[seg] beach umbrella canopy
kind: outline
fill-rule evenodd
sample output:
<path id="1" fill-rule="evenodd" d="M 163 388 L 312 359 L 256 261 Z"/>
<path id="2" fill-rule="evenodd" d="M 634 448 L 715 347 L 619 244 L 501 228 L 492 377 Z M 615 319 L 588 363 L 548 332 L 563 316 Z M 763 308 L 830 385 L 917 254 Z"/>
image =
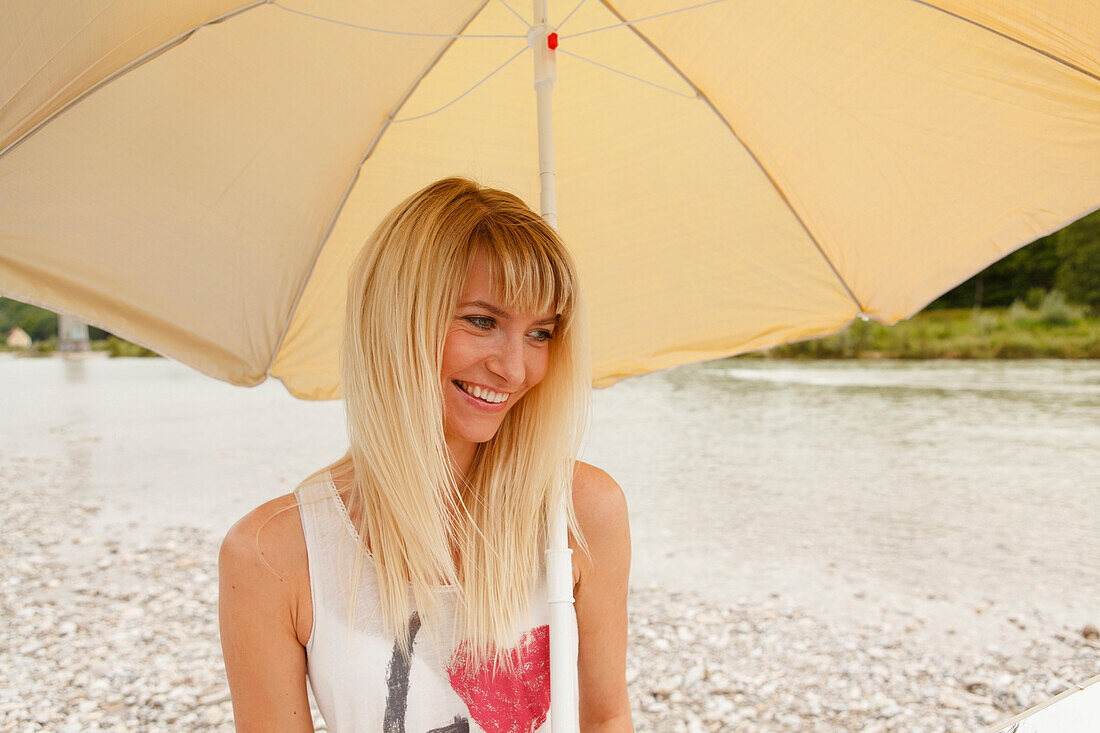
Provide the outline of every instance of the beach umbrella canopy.
<path id="1" fill-rule="evenodd" d="M 1092 2 L 959 0 L 719 0 L 703 3 L 571 1 L 548 11 L 557 42 L 554 115 L 559 231 L 575 255 L 588 292 L 596 386 L 644 372 L 836 332 L 858 316 L 892 324 L 1009 252 L 1100 206 L 1100 6 Z M 497 0 L 280 0 L 244 3 L 239 0 L 7 0 L 0 8 L 0 293 L 84 319 L 227 382 L 253 386 L 272 374 L 303 399 L 337 398 L 337 352 L 349 263 L 384 212 L 435 178 L 458 174 L 516 192 L 538 211 L 539 179 L 528 11 Z"/>

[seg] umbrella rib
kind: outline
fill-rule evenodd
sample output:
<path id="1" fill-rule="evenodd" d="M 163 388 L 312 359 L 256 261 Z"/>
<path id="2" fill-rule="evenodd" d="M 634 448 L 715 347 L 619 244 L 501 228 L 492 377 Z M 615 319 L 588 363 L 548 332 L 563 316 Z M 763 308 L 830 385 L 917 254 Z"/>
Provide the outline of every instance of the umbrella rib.
<path id="1" fill-rule="evenodd" d="M 291 13 L 333 24 L 351 28 L 385 34 L 412 37 L 441 38 L 482 38 L 489 39 L 512 38 L 523 39 L 526 35 L 510 34 L 471 34 L 467 35 L 457 34 L 427 33 L 407 31 L 400 31 L 360 25 L 299 10 L 282 5 L 276 0 L 265 0 L 276 7 Z"/>
<path id="2" fill-rule="evenodd" d="M 91 94 L 189 38 L 195 32 L 205 26 L 223 21 L 249 10 L 264 5 L 269 4 L 272 0 L 257 0 L 250 4 L 205 21 L 187 30 L 118 69 L 87 89 L 41 120 L 2 150 L 0 152 L 1 159 L 44 126 Z"/>
<path id="3" fill-rule="evenodd" d="M 591 29 L 559 37 L 563 40 L 603 31 L 618 28 L 625 26 L 633 26 L 633 24 L 671 15 L 711 5 L 730 1 L 728 0 L 708 0 L 705 2 L 673 10 L 642 17 L 634 20 L 628 20 L 608 5 L 609 9 L 616 13 L 622 22 L 615 24 Z M 574 8 L 574 12 L 578 8 Z"/>
<path id="4" fill-rule="evenodd" d="M 1025 41 L 1011 36 L 1004 32 L 994 29 L 975 20 L 966 17 L 957 13 L 940 7 L 926 0 L 910 0 L 916 3 L 945 14 L 994 34 L 1044 56 L 1067 67 L 1086 75 L 1096 81 L 1100 81 L 1100 76 L 1065 59 L 1059 57 L 1049 52 L 1031 45 Z"/>
<path id="5" fill-rule="evenodd" d="M 519 19 L 525 25 L 529 28 L 532 28 L 531 23 L 518 12 L 514 9 L 504 0 L 496 0 Z"/>
<path id="6" fill-rule="evenodd" d="M 525 45 L 508 59 L 483 78 L 457 97 L 438 108 L 432 111 L 418 115 L 393 120 L 394 123 L 400 123 L 419 119 L 433 115 L 453 105 L 472 92 L 482 84 L 512 62 L 527 50 L 528 46 Z"/>
<path id="7" fill-rule="evenodd" d="M 586 0 L 579 0 L 576 6 L 566 15 L 564 19 L 555 26 L 556 30 L 560 33 L 562 27 L 584 4 Z"/>
<path id="8" fill-rule="evenodd" d="M 311 262 L 303 278 L 280 335 L 273 349 L 264 374 L 268 375 L 281 348 L 318 260 L 357 181 L 363 166 L 373 153 L 381 139 L 397 115 L 425 77 L 430 73 L 463 32 L 487 6 L 490 0 L 482 0 L 482 2 L 447 40 L 441 47 L 435 56 L 411 83 L 389 113 L 369 144 L 347 186 L 343 195 L 332 216 L 325 232 L 316 248 Z"/>
<path id="9" fill-rule="evenodd" d="M 803 219 L 796 210 L 783 190 L 753 151 L 737 133 L 729 121 L 716 107 L 706 94 L 646 36 L 640 31 L 606 0 L 601 0 L 604 6 L 617 17 L 679 75 L 711 109 L 750 156 L 778 194 L 816 248 L 845 291 L 858 308 L 860 317 L 865 314 L 863 305 L 850 288 Z"/>
<path id="10" fill-rule="evenodd" d="M 697 95 L 693 94 L 687 94 L 656 83 L 635 75 L 622 71 L 560 48 L 558 48 L 557 52 L 586 62 L 609 71 L 646 84 L 671 93 L 678 96 L 690 99 L 697 99 Z"/>

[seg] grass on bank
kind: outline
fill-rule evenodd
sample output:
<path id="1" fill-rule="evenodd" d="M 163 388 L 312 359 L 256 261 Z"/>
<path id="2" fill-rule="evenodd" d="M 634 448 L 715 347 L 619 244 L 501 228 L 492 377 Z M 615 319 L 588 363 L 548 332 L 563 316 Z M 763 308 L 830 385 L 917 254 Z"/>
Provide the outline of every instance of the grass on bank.
<path id="1" fill-rule="evenodd" d="M 778 346 L 754 355 L 780 358 L 1100 358 L 1100 315 L 1090 315 L 1084 307 L 1067 304 L 1061 293 L 1055 290 L 1041 296 L 1016 301 L 1010 308 L 960 309 L 924 311 L 907 320 L 890 326 L 857 320 L 841 332 L 829 337 Z"/>

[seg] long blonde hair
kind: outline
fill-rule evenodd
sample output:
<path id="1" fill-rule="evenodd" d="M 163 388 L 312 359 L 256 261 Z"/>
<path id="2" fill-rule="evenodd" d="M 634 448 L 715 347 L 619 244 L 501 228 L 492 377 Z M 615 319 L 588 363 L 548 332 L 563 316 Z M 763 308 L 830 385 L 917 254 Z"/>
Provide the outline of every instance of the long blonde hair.
<path id="1" fill-rule="evenodd" d="M 405 658 L 409 659 L 409 584 L 418 614 L 435 638 L 436 590 L 441 580 L 457 592 L 453 636 L 465 643 L 474 663 L 512 668 L 517 660 L 509 654 L 541 573 L 549 517 L 571 492 L 573 473 L 589 417 L 591 372 L 586 320 L 575 263 L 553 229 L 514 195 L 458 177 L 439 180 L 404 200 L 385 217 L 361 250 L 350 272 L 340 370 L 350 444 L 347 454 L 331 466 L 353 467 L 353 479 L 346 505 L 359 533 L 348 608 L 350 624 L 364 556 L 372 557 L 377 575 L 380 616 L 386 633 L 394 635 Z M 478 446 L 466 481 L 456 480 L 445 442 L 441 377 L 443 343 L 477 248 L 487 251 L 492 282 L 505 307 L 527 312 L 553 312 L 559 315 L 545 377 L 507 412 L 495 436 Z M 585 554 L 588 550 L 570 501 L 565 501 L 570 531 Z M 452 558 L 451 540 L 456 544 L 458 563 Z"/>

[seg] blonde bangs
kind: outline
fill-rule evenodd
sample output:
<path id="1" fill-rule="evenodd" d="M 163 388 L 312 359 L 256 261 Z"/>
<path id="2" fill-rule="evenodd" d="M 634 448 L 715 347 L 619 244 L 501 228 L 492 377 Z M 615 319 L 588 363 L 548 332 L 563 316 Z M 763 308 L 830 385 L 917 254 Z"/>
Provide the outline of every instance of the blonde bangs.
<path id="1" fill-rule="evenodd" d="M 469 266 L 478 247 L 483 247 L 488 255 L 490 275 L 496 297 L 500 299 L 506 308 L 516 311 L 536 313 L 551 312 L 559 316 L 558 328 L 567 328 L 572 321 L 576 301 L 573 269 L 560 257 L 561 247 L 553 230 L 539 218 L 532 216 L 533 220 L 513 223 L 501 221 L 488 217 L 480 222 L 472 234 L 467 258 Z"/>

